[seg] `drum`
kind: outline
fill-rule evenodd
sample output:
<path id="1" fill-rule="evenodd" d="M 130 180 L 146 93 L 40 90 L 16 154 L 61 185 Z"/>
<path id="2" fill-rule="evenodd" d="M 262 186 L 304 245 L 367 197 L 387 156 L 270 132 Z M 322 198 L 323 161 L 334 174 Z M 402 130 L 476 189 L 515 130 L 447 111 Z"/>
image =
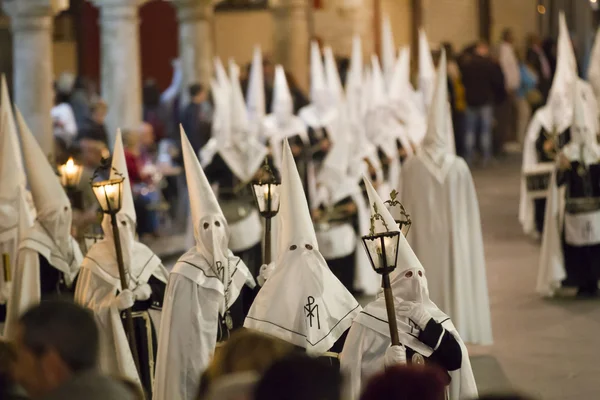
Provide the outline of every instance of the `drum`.
<path id="1" fill-rule="evenodd" d="M 551 177 L 555 167 L 554 163 L 540 163 L 524 173 L 524 175 L 526 182 L 527 194 L 530 199 L 538 199 L 547 197 Z"/>
<path id="2" fill-rule="evenodd" d="M 231 197 L 227 197 L 218 199 L 225 218 L 228 224 L 231 225 L 236 223 L 242 220 L 248 216 L 255 208 L 255 204 L 253 198 L 248 196 Z"/>
<path id="3" fill-rule="evenodd" d="M 317 223 L 315 226 L 315 230 L 317 241 L 319 246 L 319 250 L 326 260 L 333 260 L 345 257 L 353 253 L 356 249 L 356 233 L 353 227 L 350 223 Z"/>

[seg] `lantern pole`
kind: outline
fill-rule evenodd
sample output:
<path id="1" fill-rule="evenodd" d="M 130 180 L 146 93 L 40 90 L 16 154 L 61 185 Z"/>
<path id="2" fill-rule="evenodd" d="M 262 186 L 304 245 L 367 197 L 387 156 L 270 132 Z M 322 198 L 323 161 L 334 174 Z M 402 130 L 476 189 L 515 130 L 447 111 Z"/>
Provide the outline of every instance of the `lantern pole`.
<path id="1" fill-rule="evenodd" d="M 111 222 L 116 253 L 120 281 L 122 290 L 128 290 L 128 283 L 126 277 L 126 273 L 124 265 L 122 250 L 120 239 L 120 234 L 116 216 L 117 212 L 110 212 Z M 138 375 L 140 374 L 140 366 L 137 343 L 136 340 L 131 307 L 124 310 L 125 314 L 125 326 L 129 344 Z"/>
<path id="2" fill-rule="evenodd" d="M 278 189 L 279 184 L 276 179 L 268 163 L 268 159 L 266 157 L 263 167 L 263 174 L 267 174 L 266 178 L 262 178 L 253 184 L 253 191 L 256 203 L 260 214 L 265 220 L 263 263 L 267 265 L 271 262 L 271 244 L 272 218 L 278 214 L 280 204 L 276 203 L 274 208 L 274 196 Z M 263 204 L 259 196 L 263 196 L 265 206 L 261 207 Z"/>
<path id="3" fill-rule="evenodd" d="M 114 169 L 113 170 L 120 178 L 120 180 L 111 180 L 94 183 L 94 179 L 101 175 L 99 170 L 111 168 L 103 163 L 95 172 L 91 180 L 92 187 L 101 187 L 100 195 L 93 190 L 104 214 L 110 215 L 118 269 L 121 287 L 121 291 L 129 289 L 125 270 L 119 229 L 117 221 L 117 215 L 121 208 L 122 196 L 124 179 L 120 173 Z M 131 307 L 124 310 L 125 318 L 125 331 L 138 376 L 140 376 L 140 365 L 137 344 L 133 322 L 132 312 Z M 118 200 L 115 208 L 113 205 L 105 187 L 118 183 Z M 103 194 L 105 203 L 99 200 Z"/>

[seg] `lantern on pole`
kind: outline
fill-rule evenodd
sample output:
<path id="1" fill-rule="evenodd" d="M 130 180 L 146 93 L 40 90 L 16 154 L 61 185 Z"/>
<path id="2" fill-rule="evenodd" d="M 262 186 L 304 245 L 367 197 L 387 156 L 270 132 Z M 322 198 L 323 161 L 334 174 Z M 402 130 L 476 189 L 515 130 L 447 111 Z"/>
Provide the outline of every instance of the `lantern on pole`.
<path id="1" fill-rule="evenodd" d="M 384 293 L 389 326 L 392 345 L 400 345 L 392 291 L 389 274 L 396 269 L 398 247 L 401 233 L 392 227 L 388 227 L 385 221 L 378 210 L 377 204 L 373 203 L 372 207 L 373 211 L 370 221 L 370 230 L 368 235 L 362 237 L 363 246 L 368 256 L 372 267 L 378 274 L 382 275 L 382 286 Z M 380 221 L 385 228 L 384 232 L 375 232 L 375 221 Z"/>
<path id="2" fill-rule="evenodd" d="M 110 168 L 104 165 L 95 170 L 91 183 L 93 191 L 103 213 L 110 215 L 119 274 L 120 281 L 122 290 L 127 290 L 128 286 L 127 277 L 123 259 L 119 230 L 117 222 L 117 214 L 120 210 L 122 206 L 123 188 L 125 177 L 115 169 L 112 169 L 116 178 L 106 180 L 96 181 L 101 175 L 100 171 Z M 138 372 L 140 371 L 139 360 L 135 335 L 131 308 L 125 310 L 125 328 L 132 355 Z"/>
<path id="3" fill-rule="evenodd" d="M 266 159 L 261 172 L 261 178 L 252 184 L 253 193 L 260 214 L 265 220 L 264 252 L 263 263 L 268 265 L 271 261 L 271 219 L 276 216 L 279 211 L 280 201 L 280 183 L 275 176 Z"/>
<path id="4" fill-rule="evenodd" d="M 61 183 L 65 190 L 70 201 L 71 205 L 74 209 L 83 209 L 83 204 L 82 191 L 77 188 L 80 182 L 83 169 L 81 165 L 75 163 L 72 157 L 64 164 L 58 166 L 58 170 Z"/>

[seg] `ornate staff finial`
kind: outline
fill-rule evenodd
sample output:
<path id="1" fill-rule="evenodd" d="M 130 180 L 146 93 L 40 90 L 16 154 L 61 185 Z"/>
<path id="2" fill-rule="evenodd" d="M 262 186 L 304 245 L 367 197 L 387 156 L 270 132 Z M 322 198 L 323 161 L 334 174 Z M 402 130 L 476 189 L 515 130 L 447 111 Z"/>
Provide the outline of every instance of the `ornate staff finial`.
<path id="1" fill-rule="evenodd" d="M 376 203 L 373 203 L 372 208 L 373 206 L 373 213 L 371 217 L 370 218 L 370 228 L 369 233 L 371 236 L 375 235 L 375 221 L 379 220 L 384 226 L 386 230 L 386 232 L 389 232 L 389 228 L 386 223 L 385 221 L 379 212 Z"/>

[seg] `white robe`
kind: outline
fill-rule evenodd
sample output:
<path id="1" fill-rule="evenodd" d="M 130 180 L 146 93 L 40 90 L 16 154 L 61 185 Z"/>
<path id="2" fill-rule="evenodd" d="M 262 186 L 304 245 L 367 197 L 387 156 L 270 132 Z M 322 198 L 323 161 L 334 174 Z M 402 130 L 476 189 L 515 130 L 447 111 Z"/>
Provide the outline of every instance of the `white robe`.
<path id="1" fill-rule="evenodd" d="M 103 373 L 125 377 L 139 384 L 140 381 L 122 322 L 120 312 L 115 303 L 116 296 L 122 289 L 113 249 L 109 248 L 111 241 L 106 239 L 92 246 L 82 264 L 75 293 L 75 301 L 93 311 L 100 331 L 100 366 Z M 147 247 L 136 242 L 134 248 L 131 264 L 137 267 L 129 278 L 129 289 L 133 290 L 138 286 L 147 283 L 152 275 L 166 284 L 168 279 L 168 273 L 161 263 L 160 259 Z M 156 328 L 155 314 L 151 313 Z"/>
<path id="2" fill-rule="evenodd" d="M 254 281 L 247 267 L 239 258 L 229 254 L 230 263 L 235 266 L 230 273 L 229 296 L 225 304 L 224 285 L 204 259 L 193 248 L 181 257 L 169 275 L 169 281 L 165 295 L 161 320 L 160 333 L 155 379 L 154 400 L 191 400 L 196 398 L 201 376 L 209 364 L 216 346 L 220 314 L 222 315 L 237 299 L 245 283 L 254 288 Z"/>
<path id="3" fill-rule="evenodd" d="M 51 266 L 63 273 L 66 285 L 70 287 L 73 283 L 78 273 L 83 256 L 77 242 L 70 236 L 70 240 L 73 251 L 69 259 L 59 251 L 55 243 L 38 222 L 26 233 L 26 237 L 20 242 L 13 278 L 13 286 L 10 300 L 8 305 L 5 329 L 5 337 L 14 338 L 17 322 L 20 317 L 26 310 L 40 302 L 41 298 L 40 275 L 40 268 L 39 255 L 43 256 Z"/>
<path id="4" fill-rule="evenodd" d="M 492 334 L 481 226 L 478 203 L 471 175 L 467 165 L 461 158 L 449 155 L 446 173 L 437 176 L 432 173 L 423 156 L 419 155 L 408 160 L 403 167 L 402 182 L 402 201 L 413 221 L 408 241 L 427 272 L 432 300 L 451 317 L 466 343 L 492 344 Z"/>
<path id="5" fill-rule="evenodd" d="M 389 334 L 389 328 L 387 324 L 387 319 L 373 329 L 359 322 L 360 318 L 357 318 L 351 327 L 345 342 L 344 349 L 340 356 L 341 370 L 346 374 L 350 392 L 350 400 L 358 399 L 365 385 L 372 377 L 385 369 L 384 360 L 386 351 L 391 345 L 391 340 Z M 467 349 L 451 320 L 448 319 L 442 322 L 442 326 L 453 335 L 458 342 L 462 350 L 462 364 L 459 370 L 449 372 L 452 380 L 449 389 L 449 400 L 470 399 L 478 398 L 478 393 Z M 369 306 L 366 306 L 365 312 L 369 312 Z M 399 329 L 401 339 L 403 334 Z"/>

